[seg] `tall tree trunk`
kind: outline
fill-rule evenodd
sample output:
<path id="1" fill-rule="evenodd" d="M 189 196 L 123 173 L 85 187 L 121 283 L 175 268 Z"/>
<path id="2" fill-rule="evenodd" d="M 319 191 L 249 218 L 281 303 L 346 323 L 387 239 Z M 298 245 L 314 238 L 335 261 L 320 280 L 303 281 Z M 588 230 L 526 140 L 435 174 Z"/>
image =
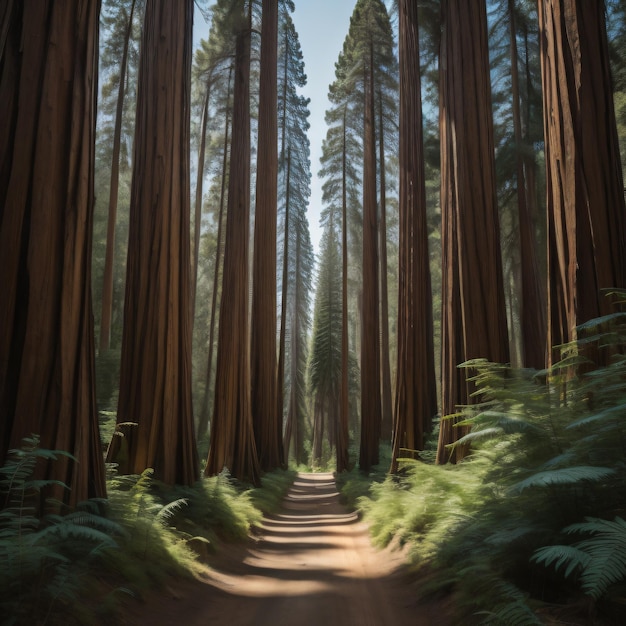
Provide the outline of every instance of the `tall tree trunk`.
<path id="1" fill-rule="evenodd" d="M 291 381 L 290 395 L 287 421 L 290 425 L 290 434 L 297 436 L 300 431 L 299 425 L 300 419 L 299 411 L 298 382 L 299 346 L 300 341 L 299 317 L 298 305 L 300 296 L 299 292 L 300 288 L 300 281 L 296 278 L 299 276 L 300 266 L 301 245 L 300 232 L 298 231 L 296 237 L 296 273 L 295 271 L 296 279 L 294 287 L 295 291 L 294 297 L 293 316 L 291 325 L 290 342 L 291 371 L 290 375 Z M 299 456 L 297 438 L 294 447 L 296 451 L 296 456 Z"/>
<path id="2" fill-rule="evenodd" d="M 249 289 L 250 174 L 250 43 L 251 29 L 250 8 L 245 18 L 243 1 L 239 1 L 236 30 L 232 139 L 228 193 L 228 210 L 224 256 L 223 283 L 220 317 L 216 371 L 214 412 L 211 424 L 211 439 L 205 474 L 216 475 L 226 467 L 235 477 L 259 483 L 259 467 L 254 437 L 250 401 L 250 348 L 248 319 Z"/>
<path id="3" fill-rule="evenodd" d="M 223 152 L 221 176 L 220 191 L 218 224 L 217 243 L 211 303 L 211 310 L 209 326 L 208 354 L 205 387 L 201 412 L 197 430 L 197 434 L 199 438 L 205 435 L 208 429 L 209 421 L 210 392 L 213 367 L 214 335 L 215 329 L 220 270 L 223 249 L 222 240 L 224 209 L 226 198 L 226 187 L 229 149 L 230 105 L 230 97 L 232 74 L 232 65 L 229 71 L 224 128 Z"/>
<path id="4" fill-rule="evenodd" d="M 528 179 L 522 129 L 520 98 L 518 57 L 515 18 L 515 0 L 508 0 L 510 35 L 511 71 L 514 131 L 516 150 L 517 196 L 518 204 L 521 270 L 521 320 L 523 355 L 523 366 L 540 369 L 546 366 L 546 321 L 545 312 L 546 304 L 540 276 L 536 240 L 532 215 L 536 190 Z"/>
<path id="5" fill-rule="evenodd" d="M 201 129 L 200 146 L 198 154 L 196 186 L 195 197 L 194 220 L 194 235 L 192 255 L 191 303 L 190 307 L 192 319 L 192 328 L 195 321 L 195 312 L 199 259 L 200 236 L 202 217 L 202 207 L 203 193 L 204 173 L 206 149 L 206 136 L 208 121 L 209 104 L 211 87 L 211 78 L 209 77 L 203 102 L 203 106 L 201 120 Z"/>
<path id="6" fill-rule="evenodd" d="M 0 465 L 4 464 L 9 449 L 20 447 L 23 438 L 38 434 L 41 448 L 71 452 L 74 458 L 62 457 L 39 467 L 36 477 L 61 481 L 70 489 L 54 489 L 51 495 L 71 506 L 86 499 L 105 496 L 105 475 L 95 398 L 94 334 L 91 292 L 91 263 L 94 196 L 94 157 L 98 63 L 98 27 L 100 4 L 99 0 L 75 0 L 47 3 L 36 0 L 22 0 L 0 8 L 0 286 Z"/>
<path id="7" fill-rule="evenodd" d="M 262 0 L 262 17 L 257 174 L 252 295 L 251 352 L 251 402 L 255 440 L 261 469 L 267 471 L 283 465 L 282 416 L 276 409 L 277 364 L 276 343 L 276 276 L 277 180 L 278 158 L 277 149 L 277 59 L 278 15 L 278 0 Z"/>
<path id="8" fill-rule="evenodd" d="M 109 349 L 110 345 L 113 291 L 113 264 L 115 249 L 115 234 L 119 184 L 119 166 L 122 124 L 126 77 L 128 61 L 128 53 L 131 37 L 136 0 L 133 0 L 131 6 L 125 38 L 120 70 L 120 78 L 116 108 L 111 170 L 105 260 L 103 279 L 101 320 L 100 328 L 99 349 L 101 353 Z"/>
<path id="9" fill-rule="evenodd" d="M 454 414 L 458 405 L 471 403 L 473 388 L 464 375 L 459 379 L 457 366 L 467 360 L 481 358 L 502 363 L 509 362 L 509 351 L 500 244 L 499 222 L 495 181 L 494 143 L 485 0 L 444 0 L 442 8 L 443 24 L 440 64 L 440 90 L 441 190 L 443 257 L 442 332 L 442 412 L 444 416 Z M 438 462 L 461 459 L 465 451 L 458 447 L 451 456 L 448 446 L 463 434 L 463 429 L 453 427 L 454 420 L 444 419 L 441 426 L 437 456 Z"/>
<path id="10" fill-rule="evenodd" d="M 290 221 L 290 196 L 291 174 L 291 146 L 287 147 L 286 169 L 284 235 L 281 306 L 280 334 L 279 345 L 278 372 L 277 404 L 276 409 L 282 420 L 283 411 L 284 383 L 285 342 L 286 334 L 287 310 L 289 253 Z M 289 460 L 289 451 L 294 429 L 293 414 L 289 411 L 285 428 L 283 450 L 286 464 Z"/>
<path id="11" fill-rule="evenodd" d="M 284 54 L 285 60 L 283 78 L 282 101 L 283 107 L 281 112 L 280 167 L 284 171 L 286 167 L 285 182 L 285 205 L 282 278 L 281 301 L 281 311 L 279 335 L 277 370 L 276 403 L 276 409 L 282 427 L 284 408 L 285 355 L 286 313 L 288 286 L 289 236 L 290 221 L 289 217 L 290 205 L 291 149 L 287 144 L 287 95 L 290 53 L 289 38 L 285 37 L 286 50 Z M 283 435 L 283 453 L 285 465 L 289 463 L 289 450 L 292 437 L 292 427 L 288 418 Z"/>
<path id="12" fill-rule="evenodd" d="M 400 0 L 400 15 L 400 182 L 399 211 L 400 219 L 397 356 L 393 451 L 391 472 L 397 471 L 397 459 L 402 454 L 401 449 L 416 450 L 424 447 L 424 433 L 430 430 L 433 416 L 437 410 L 434 358 L 431 278 L 429 261 L 423 144 L 418 15 L 417 4 L 409 0 Z"/>
<path id="13" fill-rule="evenodd" d="M 370 64 L 367 70 L 365 94 L 363 190 L 363 283 L 361 369 L 361 434 L 359 464 L 361 470 L 366 471 L 379 462 L 379 446 L 381 427 L 380 341 L 379 336 L 379 279 L 376 184 L 375 100 L 374 89 L 373 52 L 370 52 Z"/>
<path id="14" fill-rule="evenodd" d="M 388 290 L 387 239 L 386 214 L 386 183 L 385 160 L 385 142 L 384 135 L 382 95 L 379 91 L 379 165 L 380 187 L 380 208 L 378 233 L 379 237 L 380 263 L 380 309 L 381 315 L 380 324 L 381 358 L 381 439 L 390 443 L 392 439 L 393 417 L 392 408 L 390 358 L 389 321 Z"/>
<path id="15" fill-rule="evenodd" d="M 347 201 L 347 110 L 344 106 L 342 136 L 342 268 L 342 314 L 341 345 L 341 375 L 340 408 L 337 421 L 336 446 L 336 472 L 348 471 L 350 466 L 349 453 L 349 348 L 348 325 L 348 245 L 347 236 L 348 232 Z"/>
<path id="16" fill-rule="evenodd" d="M 130 213 L 129 239 L 118 415 L 118 428 L 125 436 L 114 436 L 108 451 L 108 461 L 118 463 L 122 473 L 138 473 L 153 467 L 156 478 L 168 484 L 190 485 L 198 479 L 199 471 L 193 420 L 191 385 L 190 239 L 189 135 L 193 0 L 165 3 L 152 0 L 146 6 L 141 53 Z M 124 426 L 135 421 L 137 426 Z"/>
<path id="17" fill-rule="evenodd" d="M 575 0 L 540 0 L 539 13 L 545 132 L 548 223 L 548 340 L 550 347 L 576 340 L 576 325 L 611 311 L 611 304 L 601 293 L 602 288 L 626 288 L 626 212 L 612 92 L 604 8 L 604 3 Z M 559 356 L 550 353 L 550 361 Z M 596 355 L 602 362 L 604 355 Z"/>

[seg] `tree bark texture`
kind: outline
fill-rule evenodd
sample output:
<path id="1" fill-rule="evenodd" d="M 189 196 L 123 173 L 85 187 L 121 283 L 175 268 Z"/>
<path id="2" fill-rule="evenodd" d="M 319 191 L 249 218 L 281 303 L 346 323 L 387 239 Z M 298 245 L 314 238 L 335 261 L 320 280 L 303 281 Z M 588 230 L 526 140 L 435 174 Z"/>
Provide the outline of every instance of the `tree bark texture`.
<path id="1" fill-rule="evenodd" d="M 199 476 L 191 397 L 190 221 L 189 140 L 193 0 L 166 3 L 150 0 L 146 5 L 140 62 L 130 214 L 128 255 L 118 412 L 118 432 L 109 446 L 108 461 L 117 462 L 122 473 L 139 473 L 148 468 L 154 468 L 155 477 L 169 484 L 193 484 Z M 121 426 L 134 421 L 136 426 Z"/>
<path id="2" fill-rule="evenodd" d="M 284 464 L 284 457 L 282 437 L 282 412 L 277 412 L 276 397 L 276 386 L 284 381 L 277 379 L 277 344 L 276 337 L 277 315 L 276 299 L 277 179 L 278 170 L 277 79 L 278 0 L 262 0 L 262 11 L 258 144 L 252 299 L 251 349 L 251 383 L 252 411 L 255 439 L 261 469 L 265 471 L 277 468 Z"/>
<path id="3" fill-rule="evenodd" d="M 400 15 L 399 41 L 400 51 L 400 172 L 399 217 L 400 221 L 398 306 L 398 337 L 392 472 L 397 471 L 397 459 L 405 453 L 401 449 L 416 450 L 424 447 L 424 435 L 431 427 L 432 419 L 437 411 L 437 403 L 434 358 L 431 279 L 429 261 L 424 164 L 418 20 L 418 7 L 412 0 L 401 0 L 399 5 Z"/>
<path id="4" fill-rule="evenodd" d="M 576 339 L 576 325 L 612 311 L 610 301 L 600 293 L 603 288 L 626 287 L 626 212 L 624 204 L 623 182 L 615 120 L 604 9 L 604 3 L 599 0 L 541 0 L 539 6 L 546 162 L 548 224 L 548 343 L 553 347 Z"/>
<path id="5" fill-rule="evenodd" d="M 249 298 L 250 167 L 250 94 L 249 85 L 250 63 L 250 18 L 244 17 L 243 2 L 240 2 L 236 32 L 232 134 L 223 276 L 216 370 L 214 410 L 211 425 L 211 439 L 205 475 L 216 475 L 226 468 L 237 478 L 259 482 L 259 467 L 255 443 L 250 402 L 250 338 L 248 318 Z"/>
<path id="6" fill-rule="evenodd" d="M 99 0 L 68 0 L 64 2 L 22 0 L 0 10 L 0 286 L 0 466 L 5 460 L 8 449 L 20 447 L 23 437 L 39 434 L 41 448 L 69 451 L 76 460 L 63 457 L 41 468 L 38 477 L 59 480 L 71 488 L 54 494 L 69 504 L 105 495 L 104 467 L 95 399 L 94 335 L 91 290 L 91 262 L 94 195 L 94 157 L 98 62 Z"/>
<path id="7" fill-rule="evenodd" d="M 509 362 L 509 352 L 500 245 L 500 234 L 495 179 L 494 143 L 485 0 L 444 0 L 442 7 L 443 28 L 440 59 L 441 196 L 443 253 L 442 334 L 442 416 L 454 414 L 457 405 L 471 403 L 471 385 L 457 372 L 457 366 L 467 360 L 481 358 L 500 363 Z M 453 420 L 442 420 L 437 459 L 441 463 L 449 458 L 448 445 L 457 440 L 463 432 L 453 426 Z M 464 453 L 457 448 L 455 456 L 459 458 Z"/>
<path id="8" fill-rule="evenodd" d="M 537 251 L 537 243 L 533 220 L 536 191 L 534 184 L 535 180 L 531 173 L 532 165 L 524 154 L 530 150 L 525 150 L 522 128 L 521 101 L 519 82 L 518 50 L 517 45 L 515 19 L 515 0 L 508 0 L 509 25 L 510 29 L 511 73 L 513 108 L 514 136 L 516 147 L 516 170 L 521 269 L 521 324 L 523 353 L 522 362 L 524 366 L 542 369 L 546 364 L 547 337 L 545 283 L 541 280 Z"/>

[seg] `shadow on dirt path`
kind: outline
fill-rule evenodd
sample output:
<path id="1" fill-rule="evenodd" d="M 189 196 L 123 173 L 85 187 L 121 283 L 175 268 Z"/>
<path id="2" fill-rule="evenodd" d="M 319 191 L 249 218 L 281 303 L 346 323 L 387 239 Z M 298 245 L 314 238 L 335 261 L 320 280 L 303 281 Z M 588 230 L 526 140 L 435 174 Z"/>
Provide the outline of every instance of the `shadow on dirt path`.
<path id="1" fill-rule="evenodd" d="M 388 550 L 378 551 L 372 547 L 366 525 L 340 503 L 333 475 L 300 473 L 289 491 L 280 513 L 265 518 L 254 538 L 243 546 L 227 546 L 210 564 L 211 568 L 204 579 L 181 587 L 151 601 L 130 623 L 160 626 L 164 624 L 249 626 L 333 626 L 337 625 L 380 626 L 407 624 L 417 626 L 444 625 L 449 623 L 438 606 L 418 606 L 415 601 L 415 592 L 410 579 L 404 568 L 402 554 Z"/>

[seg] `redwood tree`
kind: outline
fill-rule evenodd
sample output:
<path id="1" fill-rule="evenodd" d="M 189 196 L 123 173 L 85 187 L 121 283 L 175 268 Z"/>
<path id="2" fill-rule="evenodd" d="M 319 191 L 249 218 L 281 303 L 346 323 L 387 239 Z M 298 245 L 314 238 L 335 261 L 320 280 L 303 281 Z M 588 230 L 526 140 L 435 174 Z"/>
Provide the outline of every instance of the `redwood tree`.
<path id="1" fill-rule="evenodd" d="M 23 437 L 38 433 L 42 448 L 69 451 L 75 459 L 63 457 L 41 469 L 41 477 L 61 481 L 71 488 L 56 495 L 71 505 L 88 498 L 105 496 L 104 465 L 99 437 L 94 382 L 94 336 L 91 294 L 91 244 L 94 195 L 94 146 L 98 67 L 98 40 L 99 0 L 68 0 L 64 2 L 23 1 L 4 4 L 0 12 L 0 284 L 3 290 L 0 299 L 0 466 L 4 463 L 8 449 L 20 446 Z"/>
<path id="2" fill-rule="evenodd" d="M 601 293 L 601 289 L 626 286 L 626 214 L 609 63 L 604 2 L 597 0 L 540 0 L 539 10 L 545 134 L 548 220 L 548 278 L 549 288 L 548 311 L 548 344 L 553 347 L 576 339 L 575 325 L 610 312 L 610 303 Z"/>
<path id="3" fill-rule="evenodd" d="M 442 7 L 443 30 L 440 57 L 440 126 L 441 160 L 442 261 L 442 416 L 454 414 L 457 406 L 471 402 L 471 387 L 458 369 L 458 365 L 470 359 L 482 358 L 501 363 L 508 362 L 509 355 L 500 245 L 499 222 L 495 183 L 495 168 L 486 8 L 485 0 L 444 0 Z M 441 425 L 437 458 L 440 463 L 451 457 L 448 445 L 457 440 L 462 431 L 453 426 L 454 420 L 444 419 Z M 453 460 L 460 458 L 464 452 L 457 448 L 452 456 Z"/>
<path id="4" fill-rule="evenodd" d="M 425 171 L 424 165 L 418 19 L 417 4 L 409 0 L 401 0 L 399 4 L 400 84 L 400 191 L 399 202 L 400 224 L 398 319 L 398 340 L 392 472 L 397 470 L 397 459 L 403 447 L 412 450 L 423 449 L 425 433 L 430 429 L 432 418 L 437 410 L 433 341 L 432 299 L 426 214 Z"/>
<path id="5" fill-rule="evenodd" d="M 378 223 L 376 193 L 376 161 L 374 75 L 372 49 L 369 65 L 365 70 L 366 74 L 364 111 L 363 182 L 363 271 L 362 316 L 361 377 L 361 436 L 359 460 L 360 470 L 367 470 L 379 463 L 379 443 L 381 431 L 381 397 L 379 324 L 379 272 L 378 249 Z"/>
<path id="6" fill-rule="evenodd" d="M 149 467 L 154 469 L 157 478 L 167 483 L 192 484 L 199 476 L 193 421 L 191 390 L 190 233 L 189 130 L 193 0 L 166 3 L 152 0 L 146 4 L 140 63 L 130 215 L 130 221 L 117 433 L 109 447 L 108 460 L 118 463 L 121 472 L 138 473 Z"/>
<path id="7" fill-rule="evenodd" d="M 226 466 L 236 478 L 258 481 L 259 467 L 254 438 L 250 400 L 250 351 L 248 318 L 249 292 L 250 167 L 250 11 L 246 17 L 243 0 L 238 0 L 234 5 L 233 27 L 236 40 L 235 53 L 232 135 L 228 189 L 227 219 L 224 255 L 223 281 L 216 370 L 214 410 L 211 425 L 211 441 L 205 473 L 209 475 L 219 474 Z"/>
<path id="8" fill-rule="evenodd" d="M 261 469 L 268 470 L 281 466 L 284 462 L 282 438 L 282 411 L 277 411 L 276 392 L 277 379 L 276 304 L 276 264 L 277 192 L 278 154 L 277 86 L 278 5 L 278 0 L 262 0 L 262 15 L 258 143 L 252 296 L 251 351 L 251 402 L 255 438 Z"/>
<path id="9" fill-rule="evenodd" d="M 545 366 L 546 352 L 546 309 L 545 285 L 541 279 L 533 217 L 536 212 L 536 193 L 534 172 L 535 168 L 534 157 L 523 132 L 517 39 L 515 0 L 508 0 L 511 70 L 512 106 L 516 159 L 517 202 L 518 207 L 521 271 L 521 323 L 523 354 L 522 362 L 525 366 L 540 369 Z M 530 120 L 526 119 L 526 128 Z"/>

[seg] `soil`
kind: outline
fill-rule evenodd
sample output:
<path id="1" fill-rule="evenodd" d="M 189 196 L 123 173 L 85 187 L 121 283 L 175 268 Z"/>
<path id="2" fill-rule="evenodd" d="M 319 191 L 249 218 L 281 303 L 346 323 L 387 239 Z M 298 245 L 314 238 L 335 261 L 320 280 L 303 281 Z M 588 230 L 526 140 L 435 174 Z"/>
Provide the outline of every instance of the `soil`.
<path id="1" fill-rule="evenodd" d="M 300 473 L 291 487 L 279 513 L 265 518 L 258 532 L 245 545 L 225 546 L 209 563 L 210 567 L 199 581 L 177 582 L 127 615 L 129 624 L 204 626 L 209 625 L 250 626 L 333 626 L 338 625 L 381 626 L 405 624 L 416 626 L 445 625 L 451 623 L 442 604 L 417 605 L 414 579 L 407 570 L 401 551 L 375 550 L 370 541 L 367 526 L 341 504 L 332 474 L 308 474 Z"/>

